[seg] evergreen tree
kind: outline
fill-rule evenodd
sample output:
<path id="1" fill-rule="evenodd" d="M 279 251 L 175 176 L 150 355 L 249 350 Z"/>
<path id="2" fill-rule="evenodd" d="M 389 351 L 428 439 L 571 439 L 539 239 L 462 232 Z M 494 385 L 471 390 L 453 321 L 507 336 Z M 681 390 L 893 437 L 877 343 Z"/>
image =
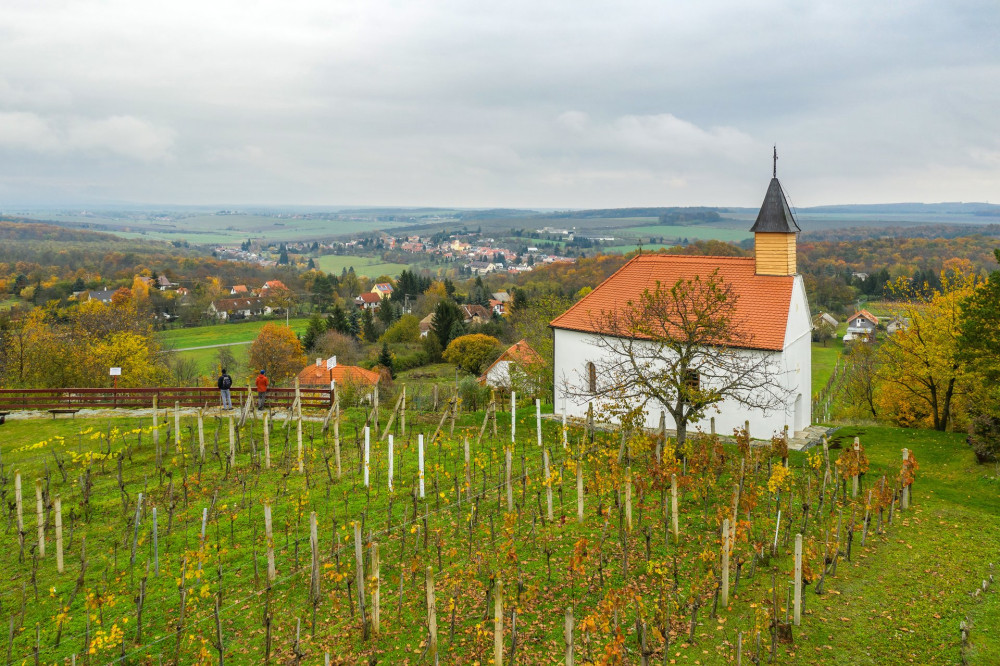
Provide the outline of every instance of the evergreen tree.
<path id="1" fill-rule="evenodd" d="M 371 309 L 366 308 L 362 310 L 361 319 L 361 330 L 362 336 L 365 342 L 374 342 L 378 336 L 375 326 L 374 318 Z"/>
<path id="2" fill-rule="evenodd" d="M 378 317 L 383 326 L 383 330 L 391 326 L 395 319 L 395 307 L 392 303 L 389 297 L 383 297 L 380 304 L 378 312 Z"/>
<path id="3" fill-rule="evenodd" d="M 315 346 L 316 342 L 321 335 L 327 331 L 327 323 L 318 315 L 313 314 L 308 323 L 307 329 L 301 338 L 302 344 L 305 350 L 310 350 Z"/>
<path id="4" fill-rule="evenodd" d="M 342 334 L 348 335 L 352 334 L 350 321 L 342 306 L 339 303 L 334 305 L 330 313 L 327 318 L 327 329 L 335 331 Z"/>
<path id="5" fill-rule="evenodd" d="M 396 378 L 393 362 L 393 358 L 389 350 L 387 343 L 383 342 L 381 350 L 377 360 L 377 365 L 381 366 L 389 370 L 391 377 Z"/>
<path id="6" fill-rule="evenodd" d="M 462 311 L 453 301 L 447 300 L 442 300 L 437 304 L 431 326 L 432 332 L 437 338 L 442 349 L 446 349 L 448 344 L 453 338 L 452 333 L 453 325 L 457 322 L 461 328 L 463 318 Z"/>
<path id="7" fill-rule="evenodd" d="M 277 261 L 277 265 L 286 265 L 289 263 L 289 259 L 285 243 L 281 243 L 279 249 L 279 257 Z"/>

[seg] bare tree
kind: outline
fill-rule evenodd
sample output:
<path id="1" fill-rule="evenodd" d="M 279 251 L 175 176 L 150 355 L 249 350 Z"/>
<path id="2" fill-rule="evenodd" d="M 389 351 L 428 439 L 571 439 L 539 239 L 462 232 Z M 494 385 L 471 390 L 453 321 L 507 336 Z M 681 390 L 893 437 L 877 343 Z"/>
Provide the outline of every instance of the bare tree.
<path id="1" fill-rule="evenodd" d="M 643 422 L 648 405 L 662 405 L 672 416 L 676 425 L 678 445 L 683 445 L 689 424 L 704 417 L 710 407 L 726 399 L 734 400 L 747 409 L 775 410 L 784 407 L 791 393 L 782 380 L 783 371 L 774 352 L 755 348 L 755 338 L 748 322 L 736 318 L 737 293 L 715 270 L 707 277 L 682 278 L 669 287 L 657 282 L 653 290 L 646 289 L 638 299 L 596 316 L 592 328 L 599 332 L 591 343 L 600 351 L 582 385 L 565 382 L 567 393 L 573 396 L 602 398 L 623 422 Z"/>

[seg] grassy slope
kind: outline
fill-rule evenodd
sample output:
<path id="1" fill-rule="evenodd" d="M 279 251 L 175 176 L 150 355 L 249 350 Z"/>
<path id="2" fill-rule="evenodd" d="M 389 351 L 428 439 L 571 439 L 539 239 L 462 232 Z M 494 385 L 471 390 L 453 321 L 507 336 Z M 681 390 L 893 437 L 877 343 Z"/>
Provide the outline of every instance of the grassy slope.
<path id="1" fill-rule="evenodd" d="M 157 338 L 165 350 L 182 349 L 190 347 L 231 343 L 250 343 L 267 321 L 253 321 L 179 329 L 173 329 L 157 333 Z M 219 348 L 209 348 L 177 352 L 178 357 L 195 360 L 200 374 L 212 380 L 218 372 L 217 361 Z M 241 366 L 245 365 L 247 358 L 248 344 L 240 344 L 228 348 Z M 290 326 L 297 334 L 301 334 L 307 329 L 308 318 L 298 318 L 290 320 Z M 284 320 L 273 320 L 280 325 L 284 325 Z"/>
<path id="2" fill-rule="evenodd" d="M 1000 529 L 1000 485 L 992 469 L 976 466 L 960 435 L 887 428 L 871 428 L 837 433 L 842 442 L 861 435 L 872 463 L 872 473 L 898 469 L 899 448 L 910 447 L 921 464 L 912 509 L 880 536 L 870 535 L 865 549 L 856 535 L 853 563 L 841 562 L 837 578 L 828 578 L 826 595 L 818 597 L 807 587 L 803 626 L 795 631 L 796 646 L 779 648 L 780 663 L 864 664 L 959 663 L 958 621 L 967 615 L 973 624 L 970 664 L 995 664 L 1000 658 L 1000 636 L 995 632 L 1000 611 L 1000 587 L 975 599 L 968 594 L 989 573 L 988 564 L 996 559 L 996 535 Z M 420 663 L 423 632 L 422 570 L 435 559 L 433 544 L 416 570 L 407 587 L 403 619 L 396 618 L 398 543 L 387 538 L 383 546 L 383 626 L 390 639 L 374 646 L 360 643 L 342 591 L 324 600 L 318 637 L 308 636 L 307 575 L 290 575 L 296 550 L 283 534 L 288 519 L 293 539 L 307 529 L 289 505 L 304 491 L 302 476 L 260 471 L 252 524 L 260 523 L 259 499 L 287 486 L 290 495 L 277 504 L 275 523 L 279 577 L 272 602 L 275 613 L 275 652 L 289 659 L 295 617 L 302 617 L 304 648 L 316 660 L 326 648 L 354 662 L 362 654 L 380 656 L 379 663 Z M 221 472 L 213 459 L 200 475 L 191 460 L 187 475 L 189 502 L 180 499 L 182 470 L 178 456 L 168 456 L 179 502 L 171 535 L 164 529 L 168 492 L 153 468 L 148 434 L 126 467 L 129 495 L 143 489 L 161 512 L 160 567 L 174 573 L 151 580 L 145 620 L 149 655 L 172 656 L 174 640 L 167 621 L 176 618 L 177 592 L 174 577 L 183 548 L 197 549 L 201 507 L 209 504 Z M 561 651 L 559 635 L 562 613 L 572 586 L 565 576 L 567 550 L 580 535 L 599 541 L 598 521 L 591 519 L 581 528 L 572 520 L 560 529 L 518 530 L 518 549 L 527 585 L 522 602 L 520 663 L 554 663 Z M 230 479 L 219 497 L 222 519 L 209 525 L 209 541 L 223 547 L 224 638 L 231 663 L 259 663 L 263 636 L 260 627 L 261 597 L 246 597 L 255 575 L 242 544 L 261 543 L 260 531 L 249 528 L 246 509 L 238 509 L 241 488 Z M 438 590 L 438 618 L 445 663 L 468 663 L 485 655 L 489 640 L 475 637 L 480 581 L 465 558 L 465 537 L 450 537 L 447 499 L 429 511 L 444 511 L 445 563 Z M 32 482 L 47 461 L 66 510 L 78 506 L 77 489 L 62 484 L 46 449 L 100 448 L 88 435 L 78 441 L 72 434 L 86 427 L 107 428 L 106 422 L 59 420 L 9 423 L 2 427 L 5 469 L 22 469 L 28 498 Z M 103 612 L 108 620 L 132 617 L 126 631 L 131 646 L 134 617 L 127 566 L 130 537 L 120 537 L 116 556 L 106 525 L 122 519 L 113 462 L 97 478 L 98 519 L 87 527 L 91 564 L 86 587 L 98 586 L 103 571 L 117 567 L 105 592 L 113 596 Z M 760 575 L 736 589 L 729 609 L 721 609 L 718 624 L 703 611 L 694 644 L 676 637 L 671 648 L 678 663 L 726 663 L 731 651 L 720 649 L 720 641 L 747 626 L 747 603 L 766 595 L 769 577 Z M 54 598 L 68 598 L 78 571 L 80 524 L 74 546 L 67 555 L 67 574 L 56 576 L 50 553 L 39 568 L 40 601 L 27 606 L 24 631 L 15 640 L 14 657 L 30 654 L 34 621 L 43 622 L 43 662 L 52 660 Z M 324 558 L 328 549 L 331 514 L 339 518 L 343 561 L 349 561 L 351 540 L 342 523 L 345 515 L 357 516 L 365 501 L 355 474 L 332 486 L 332 502 L 322 494 L 327 485 L 322 459 L 309 456 L 314 486 L 302 506 L 319 511 Z M 218 586 L 214 554 L 206 561 L 204 579 L 195 586 L 181 650 L 190 658 L 214 637 L 210 602 Z M 8 531 L 0 540 L 8 555 L 0 593 L 5 609 L 17 608 L 31 565 L 17 565 L 17 539 Z M 78 598 L 63 638 L 62 656 L 80 649 L 83 612 Z M 447 599 L 455 583 L 463 587 L 456 640 L 448 640 Z M 547 585 L 544 559 L 536 540 L 553 538 L 555 578 Z M 406 458 L 397 462 L 399 478 L 412 478 L 414 450 L 398 443 Z M 426 432 L 433 428 L 437 417 L 411 415 L 411 426 Z M 141 529 L 137 563 L 141 568 L 149 558 L 148 534 Z M 521 411 L 520 436 L 532 440 L 531 415 Z M 612 581 L 617 580 L 613 529 L 607 563 Z M 29 500 L 25 517 L 29 544 L 33 542 L 34 521 Z M 779 560 L 779 581 L 791 575 L 788 555 Z M 578 618 L 595 610 L 593 598 L 578 605 Z M 685 540 L 702 537 L 686 532 L 698 519 L 684 515 Z M 16 449 L 44 438 L 51 444 L 24 452 Z M 478 426 L 479 415 L 463 415 L 459 426 Z M 481 523 L 476 548 L 489 539 L 489 528 Z M 396 523 L 408 509 L 407 501 L 399 501 L 394 512 Z M 635 645 L 634 629 L 625 621 L 627 645 Z M 298 548 L 299 563 L 308 562 L 308 544 Z M 209 418 L 206 428 L 210 452 L 215 423 Z M 636 532 L 635 556 L 642 570 L 640 536 Z M 664 558 L 662 545 L 654 538 L 654 557 Z M 278 460 L 282 446 L 274 436 L 272 454 Z M 118 654 L 116 645 L 99 651 L 104 657 Z M 413 524 L 408 552 L 420 535 Z M 548 440 L 555 438 L 554 424 L 546 423 Z M 566 501 L 571 508 L 575 499 L 569 483 Z M 68 437 L 65 445 L 52 440 L 53 433 Z M 448 445 L 445 453 L 454 458 L 461 450 Z M 356 424 L 363 416 L 354 411 L 347 416 Z M 344 425 L 345 440 L 352 439 L 352 427 Z M 354 456 L 347 444 L 344 465 Z M 131 427 L 135 422 L 117 421 L 119 428 Z M 801 455 L 792 455 L 792 466 L 801 463 Z M 334 584 L 324 577 L 324 591 Z M 324 567 L 325 577 L 336 569 Z"/>
<path id="3" fill-rule="evenodd" d="M 157 339 L 165 349 L 182 349 L 191 347 L 252 341 L 267 321 L 250 321 L 186 328 L 180 328 L 161 331 L 156 334 Z M 301 334 L 307 328 L 308 318 L 297 318 L 290 321 L 291 328 L 297 333 Z M 281 325 L 285 323 L 283 319 L 271 321 Z"/>
<path id="4" fill-rule="evenodd" d="M 319 268 L 325 272 L 340 275 L 341 271 L 353 266 L 357 275 L 363 275 L 373 279 L 383 275 L 396 276 L 403 270 L 408 268 L 408 264 L 390 263 L 383 262 L 375 257 L 370 257 L 350 255 L 325 255 L 315 259 Z"/>
<path id="5" fill-rule="evenodd" d="M 843 344 L 842 340 L 838 337 L 827 341 L 826 346 L 821 343 L 812 343 L 812 395 L 815 396 L 825 385 L 834 371 L 838 359 L 842 356 Z"/>

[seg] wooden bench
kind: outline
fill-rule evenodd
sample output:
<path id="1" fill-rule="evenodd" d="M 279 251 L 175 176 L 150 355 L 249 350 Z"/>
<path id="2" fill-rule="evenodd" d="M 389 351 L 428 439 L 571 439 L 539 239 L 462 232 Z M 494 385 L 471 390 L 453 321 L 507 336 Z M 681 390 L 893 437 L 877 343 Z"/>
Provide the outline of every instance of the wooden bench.
<path id="1" fill-rule="evenodd" d="M 71 414 L 75 419 L 75 415 L 80 409 L 64 408 L 58 408 L 56 409 L 52 409 L 46 410 L 51 414 L 53 419 L 60 414 Z"/>

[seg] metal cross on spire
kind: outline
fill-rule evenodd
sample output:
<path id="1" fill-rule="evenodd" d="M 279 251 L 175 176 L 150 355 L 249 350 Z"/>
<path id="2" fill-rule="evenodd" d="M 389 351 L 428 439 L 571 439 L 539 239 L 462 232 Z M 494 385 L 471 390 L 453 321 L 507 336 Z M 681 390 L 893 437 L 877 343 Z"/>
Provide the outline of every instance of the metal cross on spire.
<path id="1" fill-rule="evenodd" d="M 776 166 L 778 158 L 776 150 L 776 145 L 774 146 L 773 157 L 773 177 L 776 178 Z"/>

